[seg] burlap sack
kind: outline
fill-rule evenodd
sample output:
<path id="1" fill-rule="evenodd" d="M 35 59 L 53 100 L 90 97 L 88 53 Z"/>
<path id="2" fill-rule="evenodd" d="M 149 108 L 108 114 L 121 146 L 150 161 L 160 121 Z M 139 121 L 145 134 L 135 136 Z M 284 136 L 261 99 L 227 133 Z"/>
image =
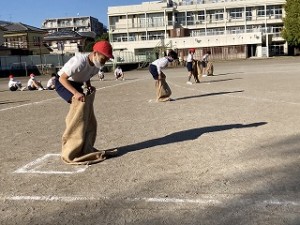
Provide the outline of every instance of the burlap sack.
<path id="1" fill-rule="evenodd" d="M 106 159 L 110 154 L 105 151 L 99 151 L 93 147 L 96 139 L 97 133 L 97 123 L 96 118 L 94 112 L 93 104 L 95 96 L 95 91 L 91 94 L 86 96 L 84 103 L 73 98 L 70 107 L 68 114 L 65 121 L 66 123 L 66 128 L 63 134 L 62 141 L 62 150 L 61 157 L 63 161 L 69 164 L 91 164 L 100 162 Z M 111 152 L 113 156 L 116 150 Z"/>
<path id="2" fill-rule="evenodd" d="M 207 75 L 209 76 L 213 76 L 214 69 L 213 64 L 213 63 L 209 61 L 207 64 Z"/>
<path id="3" fill-rule="evenodd" d="M 169 101 L 171 96 L 172 92 L 166 80 L 164 75 L 163 78 L 159 80 L 156 80 L 155 84 L 157 99 L 158 102 L 162 102 Z"/>
<path id="4" fill-rule="evenodd" d="M 197 71 L 197 76 L 200 83 L 202 78 L 203 72 L 203 68 L 201 62 L 202 61 L 197 61 L 196 65 Z"/>
<path id="5" fill-rule="evenodd" d="M 200 61 L 195 60 L 194 62 L 193 60 L 192 68 L 192 72 L 195 82 L 198 83 L 200 82 L 198 75 L 198 62 Z"/>

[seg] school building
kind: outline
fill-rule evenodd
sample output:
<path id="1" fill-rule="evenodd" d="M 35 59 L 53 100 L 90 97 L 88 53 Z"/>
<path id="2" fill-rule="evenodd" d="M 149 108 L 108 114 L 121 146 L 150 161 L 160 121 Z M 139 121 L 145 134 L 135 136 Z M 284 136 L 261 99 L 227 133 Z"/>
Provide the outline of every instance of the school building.
<path id="1" fill-rule="evenodd" d="M 201 57 L 207 50 L 211 50 L 213 59 L 231 59 L 255 57 L 267 57 L 288 54 L 289 49 L 287 44 L 281 36 L 281 31 L 283 26 L 284 8 L 285 0 L 164 0 L 162 1 L 148 1 L 138 5 L 116 6 L 108 8 L 108 28 L 115 55 L 120 59 L 124 60 L 131 55 L 139 56 L 141 58 L 157 57 L 169 49 L 174 49 L 178 52 L 181 59 L 183 59 L 187 56 L 189 48 L 196 48 L 196 56 Z"/>

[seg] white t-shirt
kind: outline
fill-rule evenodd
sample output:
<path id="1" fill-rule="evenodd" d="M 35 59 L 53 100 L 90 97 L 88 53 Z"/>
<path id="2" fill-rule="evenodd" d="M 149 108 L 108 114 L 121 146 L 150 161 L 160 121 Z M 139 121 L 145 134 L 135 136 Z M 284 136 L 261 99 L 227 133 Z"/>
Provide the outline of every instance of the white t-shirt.
<path id="1" fill-rule="evenodd" d="M 114 73 L 115 75 L 116 76 L 120 74 L 124 74 L 123 73 L 121 68 L 116 68 Z"/>
<path id="2" fill-rule="evenodd" d="M 32 86 L 33 82 L 35 79 L 36 78 L 32 77 L 28 80 L 27 85 L 27 87 Z"/>
<path id="3" fill-rule="evenodd" d="M 88 58 L 88 55 L 79 54 L 74 56 L 62 67 L 58 73 L 59 77 L 60 76 L 64 73 L 65 73 L 69 76 L 68 80 L 78 82 L 83 82 L 81 83 L 88 81 L 92 77 L 99 72 L 100 69 L 95 66 L 90 65 Z"/>
<path id="4" fill-rule="evenodd" d="M 193 54 L 189 53 L 187 57 L 187 62 L 192 62 L 193 60 Z"/>
<path id="5" fill-rule="evenodd" d="M 10 79 L 8 83 L 8 86 L 9 88 L 16 85 L 21 85 L 21 82 L 13 79 Z"/>
<path id="6" fill-rule="evenodd" d="M 55 77 L 53 77 L 49 79 L 47 83 L 47 88 L 52 87 L 50 86 L 55 85 Z"/>
<path id="7" fill-rule="evenodd" d="M 202 61 L 207 62 L 208 62 L 209 54 L 205 54 L 202 58 Z"/>
<path id="8" fill-rule="evenodd" d="M 167 67 L 168 63 L 169 62 L 167 57 L 162 57 L 164 58 L 160 58 L 151 63 L 152 64 L 156 66 L 157 66 L 158 75 L 159 74 L 161 73 L 161 69 Z"/>

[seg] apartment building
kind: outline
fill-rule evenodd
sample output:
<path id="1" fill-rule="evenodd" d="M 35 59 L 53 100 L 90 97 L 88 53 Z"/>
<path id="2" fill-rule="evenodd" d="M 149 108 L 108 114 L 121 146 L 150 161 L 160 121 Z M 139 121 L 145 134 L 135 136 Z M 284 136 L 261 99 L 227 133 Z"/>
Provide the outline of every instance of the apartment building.
<path id="1" fill-rule="evenodd" d="M 176 49 L 181 57 L 186 57 L 189 48 L 197 48 L 196 56 L 200 56 L 210 49 L 215 59 L 227 59 L 257 57 L 267 57 L 273 55 L 280 55 L 287 54 L 288 48 L 287 44 L 280 34 L 283 26 L 284 8 L 285 0 L 176 0 L 165 0 L 161 1 L 144 2 L 140 5 L 136 5 L 109 7 L 108 12 L 110 40 L 115 50 L 117 55 L 121 52 L 126 51 L 136 55 L 147 57 L 153 53 L 156 55 L 169 48 Z"/>
<path id="2" fill-rule="evenodd" d="M 101 36 L 106 30 L 103 24 L 93 17 L 89 16 L 77 17 L 56 18 L 50 19 L 46 19 L 42 25 L 42 29 L 48 32 L 44 39 L 45 41 L 53 50 L 52 54 L 59 54 L 63 52 L 67 54 L 73 54 L 84 51 L 85 46 L 94 41 L 97 36 Z"/>
<path id="3" fill-rule="evenodd" d="M 4 21 L 0 21 L 0 26 L 5 29 L 3 35 L 4 42 L 3 42 L 2 46 L 6 48 L 5 54 L 10 55 L 34 55 L 49 54 L 49 50 L 48 46 L 45 46 L 43 42 L 43 38 L 46 33 L 44 30 L 25 24 L 21 23 L 16 23 Z"/>
<path id="4" fill-rule="evenodd" d="M 66 30 L 78 32 L 94 32 L 96 35 L 101 36 L 106 29 L 103 24 L 103 23 L 99 22 L 98 19 L 90 16 L 79 16 L 77 17 L 53 18 L 45 19 L 45 20 L 42 24 L 42 25 L 41 29 L 45 30 L 49 33 L 53 33 L 59 31 L 64 31 Z"/>

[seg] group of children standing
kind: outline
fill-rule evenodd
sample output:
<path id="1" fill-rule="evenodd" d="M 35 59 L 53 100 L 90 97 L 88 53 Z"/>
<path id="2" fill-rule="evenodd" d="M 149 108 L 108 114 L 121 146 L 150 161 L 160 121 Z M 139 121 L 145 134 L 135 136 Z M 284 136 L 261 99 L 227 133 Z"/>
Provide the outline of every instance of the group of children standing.
<path id="1" fill-rule="evenodd" d="M 193 75 L 195 78 L 196 83 L 198 83 L 200 82 L 195 71 L 196 71 L 195 67 L 198 66 L 200 66 L 202 71 L 201 72 L 202 77 L 206 77 L 208 74 L 208 61 L 209 57 L 211 54 L 211 52 L 209 51 L 204 55 L 200 61 L 194 59 L 195 49 L 196 48 L 191 48 L 190 50 L 189 48 L 189 53 L 187 57 L 187 69 L 189 73 L 188 75 L 188 79 L 187 84 L 192 85 L 191 78 Z M 200 63 L 200 65 L 195 65 L 198 63 Z"/>

